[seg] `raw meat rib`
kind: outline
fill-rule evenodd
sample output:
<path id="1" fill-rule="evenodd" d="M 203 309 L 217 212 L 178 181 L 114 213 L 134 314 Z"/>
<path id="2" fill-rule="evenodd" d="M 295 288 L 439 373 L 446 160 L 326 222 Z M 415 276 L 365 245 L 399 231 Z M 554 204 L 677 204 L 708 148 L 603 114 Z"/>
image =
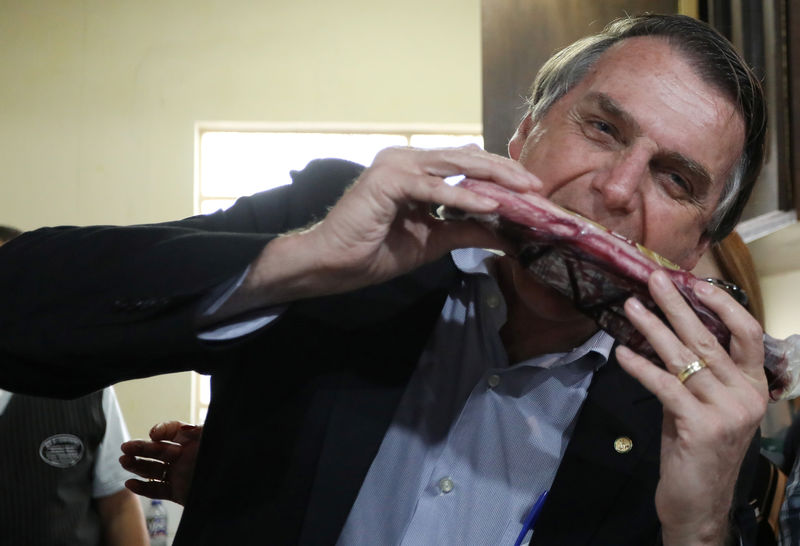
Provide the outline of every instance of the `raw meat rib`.
<path id="1" fill-rule="evenodd" d="M 663 315 L 647 291 L 647 280 L 653 271 L 664 270 L 703 323 L 727 351 L 731 334 L 720 318 L 695 296 L 693 286 L 700 280 L 653 252 L 595 223 L 561 208 L 544 198 L 534 194 L 521 195 L 492 183 L 466 179 L 458 184 L 500 202 L 497 213 L 475 218 L 491 224 L 505 238 L 516 244 L 518 259 L 537 279 L 570 298 L 578 310 L 592 318 L 619 342 L 656 361 L 660 361 L 652 347 L 626 318 L 622 306 L 627 298 L 634 295 L 649 309 L 663 319 Z M 800 335 L 778 341 L 765 334 L 764 339 L 766 356 L 764 365 L 773 401 L 799 395 L 798 378 L 800 371 Z M 446 218 L 464 218 L 463 212 L 444 208 L 441 214 Z"/>

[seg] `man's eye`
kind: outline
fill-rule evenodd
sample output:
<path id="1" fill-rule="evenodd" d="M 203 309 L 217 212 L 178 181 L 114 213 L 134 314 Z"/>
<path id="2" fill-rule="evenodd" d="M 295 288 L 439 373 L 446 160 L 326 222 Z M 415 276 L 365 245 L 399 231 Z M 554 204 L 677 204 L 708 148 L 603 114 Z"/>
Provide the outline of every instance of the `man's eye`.
<path id="1" fill-rule="evenodd" d="M 668 175 L 671 181 L 676 185 L 688 192 L 692 189 L 688 181 L 683 177 L 676 173 L 669 173 Z"/>
<path id="2" fill-rule="evenodd" d="M 588 115 L 579 118 L 580 122 L 580 127 L 584 135 L 589 139 L 602 146 L 613 146 L 619 144 L 625 144 L 623 136 L 614 124 L 600 117 L 596 117 Z"/>
<path id="3" fill-rule="evenodd" d="M 667 171 L 662 173 L 662 176 L 665 181 L 664 183 L 669 194 L 676 198 L 695 200 L 694 189 L 691 182 L 686 178 L 677 173 Z"/>
<path id="4" fill-rule="evenodd" d="M 604 121 L 600 120 L 596 120 L 591 122 L 594 128 L 604 133 L 609 134 L 614 134 L 614 127 L 608 123 Z"/>

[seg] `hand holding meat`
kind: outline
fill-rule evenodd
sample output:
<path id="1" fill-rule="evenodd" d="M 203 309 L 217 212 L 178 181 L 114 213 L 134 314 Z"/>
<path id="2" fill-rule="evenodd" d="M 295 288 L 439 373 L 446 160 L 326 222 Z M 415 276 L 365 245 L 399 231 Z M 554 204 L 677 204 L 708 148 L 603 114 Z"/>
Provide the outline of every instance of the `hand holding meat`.
<path id="1" fill-rule="evenodd" d="M 392 148 L 382 151 L 322 221 L 308 229 L 288 234 L 271 242 L 256 261 L 243 289 L 237 296 L 240 301 L 242 295 L 252 304 L 254 293 L 263 304 L 274 304 L 308 297 L 339 293 L 384 281 L 438 258 L 452 249 L 464 246 L 498 246 L 498 240 L 489 230 L 477 224 L 441 222 L 430 215 L 431 204 L 438 203 L 476 213 L 489 213 L 498 206 L 495 201 L 462 188 L 448 185 L 443 179 L 460 174 L 488 180 L 517 191 L 531 191 L 540 188 L 540 181 L 516 162 L 483 151 L 475 145 L 452 149 L 420 150 L 408 148 Z M 236 301 L 228 304 L 235 313 Z"/>
<path id="2" fill-rule="evenodd" d="M 667 324 L 632 297 L 625 303 L 625 313 L 632 323 L 648 340 L 666 367 L 662 369 L 640 355 L 624 347 L 618 349 L 617 356 L 621 366 L 658 397 L 662 404 L 664 413 L 661 444 L 660 478 L 656 493 L 656 508 L 662 524 L 664 544 L 688 544 L 718 536 L 728 525 L 728 513 L 739 468 L 748 446 L 765 412 L 768 396 L 763 366 L 763 346 L 760 326 L 746 311 L 721 290 L 703 283 L 696 284 L 695 292 L 699 299 L 717 314 L 731 332 L 730 353 L 726 351 L 702 323 L 664 273 L 658 272 L 651 275 L 648 286 L 655 301 L 667 319 Z M 696 361 L 706 366 L 682 381 L 677 377 L 689 364 Z"/>
<path id="3" fill-rule="evenodd" d="M 459 246 L 472 246 L 475 242 L 494 243 L 494 238 L 483 229 L 470 226 L 437 222 L 430 214 L 431 203 L 458 203 L 472 211 L 483 212 L 494 210 L 498 204 L 492 199 L 445 183 L 443 178 L 463 174 L 493 179 L 500 184 L 518 190 L 531 190 L 538 181 L 518 164 L 484 152 L 475 146 L 454 149 L 426 150 L 394 148 L 383 151 L 330 212 L 322 222 L 307 232 L 307 240 L 314 246 L 319 265 L 340 279 L 344 285 L 333 289 L 349 289 L 360 284 L 371 284 L 383 281 L 433 260 Z"/>

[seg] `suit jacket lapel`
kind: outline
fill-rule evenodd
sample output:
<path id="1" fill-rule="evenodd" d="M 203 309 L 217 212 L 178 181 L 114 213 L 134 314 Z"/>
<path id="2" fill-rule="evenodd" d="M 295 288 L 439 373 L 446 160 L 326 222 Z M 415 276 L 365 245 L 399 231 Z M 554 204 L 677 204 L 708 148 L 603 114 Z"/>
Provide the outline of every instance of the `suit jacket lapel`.
<path id="1" fill-rule="evenodd" d="M 642 544 L 655 541 L 658 535 L 658 522 L 655 514 L 654 497 L 658 474 L 662 412 L 659 401 L 623 370 L 613 357 L 595 374 L 570 442 L 536 526 L 532 544 Z"/>

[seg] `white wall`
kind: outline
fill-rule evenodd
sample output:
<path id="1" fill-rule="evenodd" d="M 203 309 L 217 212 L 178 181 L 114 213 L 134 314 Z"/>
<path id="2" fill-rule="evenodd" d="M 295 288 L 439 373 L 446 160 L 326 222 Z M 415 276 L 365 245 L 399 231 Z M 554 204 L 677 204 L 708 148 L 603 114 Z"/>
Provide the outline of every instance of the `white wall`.
<path id="1" fill-rule="evenodd" d="M 800 270 L 786 273 L 760 277 L 761 285 L 764 295 L 766 331 L 775 338 L 784 338 L 794 334 L 800 334 L 800 275 Z M 795 252 L 800 252 L 797 248 Z"/>
<path id="2" fill-rule="evenodd" d="M 191 215 L 193 194 L 193 127 L 197 120 L 399 123 L 480 123 L 480 5 L 478 0 L 408 0 L 401 2 L 350 0 L 327 2 L 316 0 L 24 0 L 0 0 L 0 160 L 3 170 L 0 222 L 26 229 L 56 224 L 139 223 L 171 219 Z M 117 392 L 133 436 L 142 437 L 156 421 L 171 418 L 189 419 L 190 381 L 185 373 L 120 384 Z"/>
<path id="3" fill-rule="evenodd" d="M 132 223 L 158 220 L 191 214 L 193 125 L 196 120 L 330 121 L 363 122 L 480 122 L 480 65 L 479 4 L 477 0 L 339 1 L 172 0 L 127 2 L 119 0 L 0 0 L 0 105 L 0 156 L 5 176 L 0 211 L 1 221 L 26 228 L 55 223 Z"/>

